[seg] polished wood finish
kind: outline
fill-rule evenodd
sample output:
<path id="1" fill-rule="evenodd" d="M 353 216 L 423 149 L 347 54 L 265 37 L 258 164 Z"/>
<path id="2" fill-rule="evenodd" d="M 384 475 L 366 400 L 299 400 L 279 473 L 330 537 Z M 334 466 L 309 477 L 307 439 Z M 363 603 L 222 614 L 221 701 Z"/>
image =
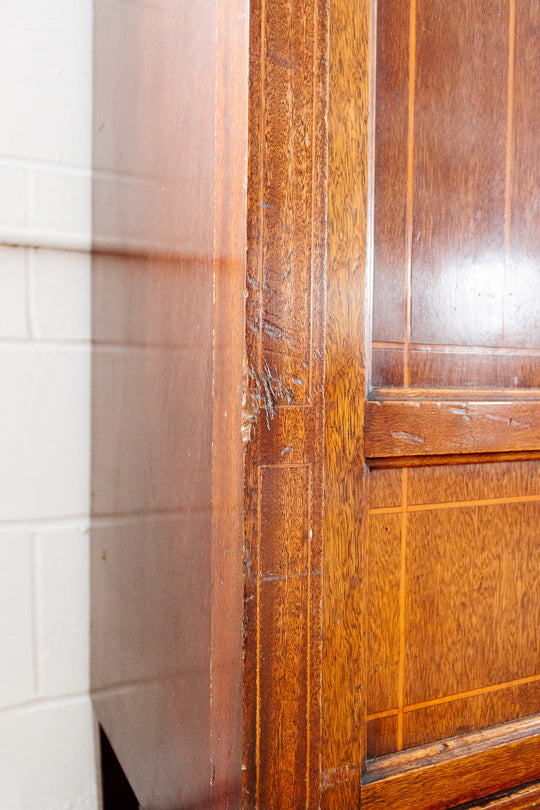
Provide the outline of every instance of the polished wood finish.
<path id="1" fill-rule="evenodd" d="M 415 810 L 420 807 L 443 810 L 465 800 L 476 798 L 529 781 L 538 775 L 538 758 L 540 754 L 539 724 L 537 719 L 533 722 L 499 727 L 495 735 L 463 737 L 426 750 L 419 748 L 405 754 L 382 757 L 374 768 L 369 768 L 363 780 L 361 807 L 365 810 L 386 810 L 390 807 L 398 807 L 402 810 Z M 471 766 L 471 752 L 474 756 L 474 771 Z"/>
<path id="2" fill-rule="evenodd" d="M 374 131 L 371 367 L 365 414 L 365 454 L 358 453 L 357 475 L 361 476 L 365 456 L 369 465 L 366 577 L 368 618 L 367 729 L 368 764 L 361 791 L 361 807 L 446 808 L 539 777 L 537 743 L 540 673 L 537 632 L 540 598 L 534 573 L 538 563 L 538 460 L 540 456 L 540 367 L 537 334 L 538 277 L 531 238 L 535 222 L 537 109 L 525 65 L 538 61 L 536 3 L 502 0 L 499 4 L 416 0 L 401 4 L 378 0 Z M 501 724 L 529 716 L 516 730 L 534 729 L 527 739 L 509 741 Z M 535 796 L 522 791 L 516 806 L 534 806 Z M 492 806 L 505 806 L 508 797 L 497 797 Z"/>
<path id="3" fill-rule="evenodd" d="M 95 4 L 94 157 L 92 568 L 92 694 L 97 716 L 142 807 L 168 809 L 240 806 L 242 777 L 242 491 L 241 390 L 243 377 L 247 138 L 248 3 L 205 0 L 200 3 L 119 3 L 99 0 Z"/>
<path id="4" fill-rule="evenodd" d="M 368 458 L 399 456 L 471 453 L 490 453 L 537 450 L 540 445 L 540 402 L 528 401 L 504 402 L 452 401 L 379 401 L 366 403 L 366 438 L 365 453 Z"/>
<path id="5" fill-rule="evenodd" d="M 492 807 L 535 807 L 538 786 L 492 795 L 539 778 L 538 544 L 540 437 L 536 257 L 536 110 L 527 84 L 528 62 L 537 60 L 539 15 L 533 3 L 420 0 L 398 3 L 387 0 L 205 0 L 201 3 L 97 0 L 96 13 L 93 420 L 92 691 L 98 717 L 144 809 L 241 808 L 248 810 L 350 810 L 357 807 L 427 810 L 483 800 Z"/>
<path id="6" fill-rule="evenodd" d="M 363 591 L 361 587 L 364 528 L 362 518 L 364 479 L 362 472 L 363 406 L 366 360 L 363 326 L 365 314 L 363 293 L 367 251 L 367 201 L 369 82 L 371 3 L 364 0 L 352 3 L 345 0 L 330 3 L 328 141 L 328 246 L 325 377 L 325 454 L 322 671 L 322 788 L 320 805 L 323 810 L 338 810 L 356 807 L 360 790 L 360 776 L 365 756 L 363 684 L 365 680 Z"/>
<path id="7" fill-rule="evenodd" d="M 492 797 L 491 801 L 471 802 L 454 809 L 455 810 L 479 810 L 480 807 L 486 810 L 525 810 L 540 806 L 540 785 L 536 781 L 522 789 L 506 791 Z"/>
<path id="8" fill-rule="evenodd" d="M 538 338 L 538 279 L 535 271 L 537 218 L 535 209 L 538 113 L 529 67 L 538 61 L 539 13 L 535 3 L 503 0 L 495 7 L 487 0 L 455 4 L 417 0 L 399 4 L 384 0 L 377 4 L 377 50 L 375 107 L 373 290 L 373 384 L 400 387 L 539 387 Z"/>
<path id="9" fill-rule="evenodd" d="M 321 697 L 322 489 L 323 458 L 322 454 L 326 164 L 327 0 L 257 0 L 251 3 L 250 42 L 250 131 L 246 348 L 247 360 L 245 493 L 246 599 L 245 623 L 244 804 L 251 809 L 318 807 L 321 787 Z"/>

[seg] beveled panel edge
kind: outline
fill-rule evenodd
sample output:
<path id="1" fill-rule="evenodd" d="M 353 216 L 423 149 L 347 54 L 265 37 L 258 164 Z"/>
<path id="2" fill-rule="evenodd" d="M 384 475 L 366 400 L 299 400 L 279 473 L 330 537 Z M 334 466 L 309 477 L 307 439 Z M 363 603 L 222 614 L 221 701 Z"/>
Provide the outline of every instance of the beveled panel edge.
<path id="1" fill-rule="evenodd" d="M 502 791 L 487 797 L 452 808 L 452 810 L 491 810 L 525 810 L 540 806 L 540 781 L 535 781 L 506 791 Z M 485 800 L 489 800 L 487 804 Z"/>
<path id="2" fill-rule="evenodd" d="M 485 464 L 505 462 L 540 460 L 540 449 L 529 451 L 500 452 L 484 453 L 480 452 L 472 453 L 456 453 L 452 454 L 387 457 L 368 458 L 366 461 L 370 470 L 383 469 L 401 469 L 405 467 L 443 466 L 470 464 Z"/>
<path id="3" fill-rule="evenodd" d="M 540 776 L 540 716 L 536 715 L 517 722 L 504 724 L 490 729 L 379 758 L 369 763 L 362 781 L 361 804 L 363 810 L 384 810 L 389 807 L 398 807 L 402 810 L 443 810 L 452 802 L 457 804 L 478 799 L 488 794 L 508 789 L 536 779 Z"/>

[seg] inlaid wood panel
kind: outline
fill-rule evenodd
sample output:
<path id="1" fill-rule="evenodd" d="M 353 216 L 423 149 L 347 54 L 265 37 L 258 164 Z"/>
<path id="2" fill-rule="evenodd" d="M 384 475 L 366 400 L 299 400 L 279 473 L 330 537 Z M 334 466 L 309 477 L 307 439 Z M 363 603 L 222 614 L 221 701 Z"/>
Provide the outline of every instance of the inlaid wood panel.
<path id="1" fill-rule="evenodd" d="M 535 86 L 540 51 L 535 33 L 540 25 L 536 3 L 515 0 L 445 3 L 440 0 L 414 0 L 403 4 L 378 2 L 374 149 L 372 386 L 376 387 L 460 388 L 481 387 L 538 388 L 540 380 L 538 348 L 538 275 L 536 271 L 536 200 L 538 152 L 536 135 L 539 122 Z"/>
<path id="2" fill-rule="evenodd" d="M 324 445 L 325 474 L 324 485 L 324 524 L 321 717 L 322 723 L 320 809 L 329 810 L 357 807 L 365 752 L 364 716 L 365 712 L 365 591 L 363 587 L 364 501 L 363 425 L 366 352 L 363 328 L 367 315 L 364 298 L 367 244 L 369 110 L 370 106 L 370 63 L 372 8 L 371 0 L 334 0 L 329 6 L 328 197 L 328 255 L 326 285 L 325 406 Z"/>
<path id="3" fill-rule="evenodd" d="M 250 5 L 250 144 L 246 323 L 245 480 L 245 553 L 244 807 L 256 810 L 318 807 L 321 785 L 321 726 L 322 466 L 324 275 L 324 216 L 326 156 L 325 113 L 327 30 L 325 1 L 258 0 Z"/>
<path id="4" fill-rule="evenodd" d="M 540 471 L 537 460 L 406 469 L 373 470 L 370 474 L 369 536 L 367 550 L 370 663 L 368 670 L 368 748 L 374 756 L 420 745 L 540 712 L 540 591 L 537 574 L 540 557 L 538 527 L 540 519 Z M 399 481 L 402 488 L 402 501 L 397 503 Z M 396 724 L 378 722 L 396 717 Z M 389 506 L 381 505 L 385 494 Z"/>
<path id="5" fill-rule="evenodd" d="M 390 709 L 397 709 L 399 703 L 400 629 L 400 571 L 401 549 L 401 514 L 370 515 L 367 547 L 368 573 L 366 585 L 368 594 L 367 605 L 369 620 L 368 647 L 366 651 L 368 663 L 367 685 L 367 713 L 378 713 Z"/>

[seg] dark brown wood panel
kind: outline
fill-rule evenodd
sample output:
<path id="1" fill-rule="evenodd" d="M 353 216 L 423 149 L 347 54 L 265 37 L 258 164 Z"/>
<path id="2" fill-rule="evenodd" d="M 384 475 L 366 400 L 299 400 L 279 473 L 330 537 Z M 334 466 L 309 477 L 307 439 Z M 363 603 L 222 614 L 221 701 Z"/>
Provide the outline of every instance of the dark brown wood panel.
<path id="1" fill-rule="evenodd" d="M 442 351 L 416 349 L 412 347 L 410 359 L 411 377 L 411 384 L 419 388 L 449 388 L 463 386 L 471 388 L 505 388 L 515 389 L 540 388 L 540 354 L 533 354 L 473 352 L 461 353 L 448 347 Z M 374 385 L 378 384 L 374 376 Z"/>
<path id="2" fill-rule="evenodd" d="M 540 212 L 538 206 L 540 151 L 538 136 L 540 124 L 540 112 L 537 101 L 540 84 L 538 68 L 540 61 L 540 10 L 536 2 L 516 2 L 515 65 L 514 98 L 512 190 L 510 214 L 511 222 L 509 245 L 509 259 L 507 314 L 507 339 L 510 346 L 540 347 L 540 301 L 538 268 L 539 252 L 537 235 L 540 224 Z"/>
<path id="3" fill-rule="evenodd" d="M 540 506 L 538 460 L 402 469 L 377 469 L 370 472 L 369 531 L 366 562 L 369 622 L 368 713 L 368 749 L 385 753 L 440 740 L 535 713 L 539 709 L 540 659 L 537 654 L 537 627 L 540 616 L 540 597 L 534 572 L 538 563 L 537 530 Z"/>
<path id="4" fill-rule="evenodd" d="M 410 505 L 462 502 L 472 500 L 494 500 L 506 498 L 524 498 L 540 496 L 540 463 L 536 460 L 516 462 L 495 462 L 484 464 L 442 466 L 430 468 L 422 467 L 409 471 L 408 484 L 408 501 Z"/>
<path id="5" fill-rule="evenodd" d="M 483 452 L 488 453 L 536 450 L 540 445 L 540 403 L 533 401 L 484 402 L 474 401 L 462 401 L 372 401 L 366 403 L 365 453 L 367 458 Z"/>
<path id="6" fill-rule="evenodd" d="M 299 807 L 317 808 L 321 782 L 320 702 L 321 686 L 323 331 L 324 311 L 326 156 L 327 7 L 325 2 L 288 0 L 271 3 L 259 0 L 250 4 L 250 138 L 247 303 L 247 393 L 244 411 L 246 447 L 245 512 L 246 582 L 244 702 L 244 806 L 251 808 L 283 810 Z"/>
<path id="7" fill-rule="evenodd" d="M 379 469 L 370 471 L 368 481 L 369 490 L 368 497 L 368 505 L 370 509 L 380 507 L 400 507 L 402 502 L 402 475 L 401 470 L 391 469 Z"/>
<path id="8" fill-rule="evenodd" d="M 448 344 L 501 345 L 503 318 L 504 235 L 509 15 L 509 0 L 499 0 L 494 8 L 492 0 L 460 1 L 452 4 L 439 0 L 417 0 L 416 43 L 417 66 L 415 104 L 412 301 L 411 339 L 415 342 Z"/>
<path id="9" fill-rule="evenodd" d="M 536 145 L 539 120 L 534 66 L 540 61 L 537 32 L 540 25 L 537 5 L 509 0 L 449 3 L 417 0 L 399 4 L 384 0 L 377 6 L 377 49 L 374 116 L 373 221 L 372 385 L 377 386 L 539 388 L 538 280 L 535 271 L 537 218 L 536 201 L 538 150 Z"/>
<path id="10" fill-rule="evenodd" d="M 398 349 L 373 346 L 372 353 L 371 382 L 374 387 L 401 387 L 403 384 L 404 366 L 404 351 L 403 347 Z"/>
<path id="11" fill-rule="evenodd" d="M 377 717 L 370 719 L 368 718 L 366 724 L 366 754 L 368 759 L 373 759 L 393 753 L 396 749 L 396 744 L 398 729 L 398 719 L 397 715 L 391 715 L 389 716 Z"/>
<path id="12" fill-rule="evenodd" d="M 408 270 L 407 211 L 408 174 L 409 84 L 409 34 L 410 12 L 408 3 L 378 3 L 376 46 L 376 61 L 375 140 L 374 191 L 375 195 L 373 261 L 377 271 L 377 281 L 373 289 L 373 340 L 405 342 Z M 403 368 L 401 364 L 401 377 L 391 384 L 403 385 Z M 399 357 L 403 361 L 403 348 Z"/>
<path id="13" fill-rule="evenodd" d="M 95 713 L 143 807 L 225 807 L 240 803 L 242 748 L 242 493 L 241 390 L 243 370 L 246 225 L 248 4 L 244 0 L 165 3 L 121 3 L 98 0 L 94 9 L 93 350 L 92 567 L 92 690 Z"/>
<path id="14" fill-rule="evenodd" d="M 417 512 L 408 515 L 407 538 L 406 626 L 405 705 L 540 674 L 540 588 L 536 574 L 540 554 L 537 541 L 537 528 L 540 517 L 540 503 L 523 503 Z"/>

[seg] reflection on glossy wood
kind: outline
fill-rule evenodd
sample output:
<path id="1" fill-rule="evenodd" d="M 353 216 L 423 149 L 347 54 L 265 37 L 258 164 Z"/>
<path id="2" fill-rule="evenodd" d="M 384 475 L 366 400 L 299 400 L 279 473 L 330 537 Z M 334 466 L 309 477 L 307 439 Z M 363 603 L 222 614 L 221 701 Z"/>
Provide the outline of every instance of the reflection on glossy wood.
<path id="1" fill-rule="evenodd" d="M 538 274 L 534 271 L 537 216 L 535 210 L 538 114 L 534 81 L 529 66 L 537 63 L 539 15 L 535 4 L 501 0 L 495 8 L 489 0 L 473 3 L 461 0 L 459 5 L 421 0 L 398 4 L 384 0 L 378 3 L 374 210 L 373 385 L 402 387 L 538 387 Z M 507 347 L 520 348 L 520 355 L 511 355 Z"/>

